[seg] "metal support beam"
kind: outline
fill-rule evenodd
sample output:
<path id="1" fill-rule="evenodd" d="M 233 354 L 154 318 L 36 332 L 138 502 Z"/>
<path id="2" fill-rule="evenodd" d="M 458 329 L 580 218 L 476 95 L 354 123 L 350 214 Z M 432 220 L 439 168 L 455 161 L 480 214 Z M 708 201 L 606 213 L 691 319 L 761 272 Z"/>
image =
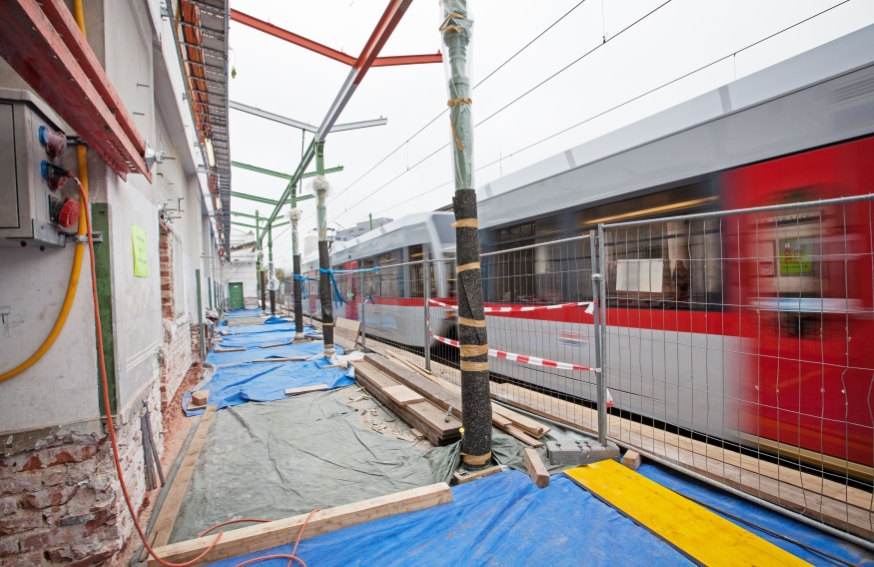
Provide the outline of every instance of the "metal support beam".
<path id="1" fill-rule="evenodd" d="M 237 226 L 255 229 L 261 228 L 254 225 L 249 224 L 236 221 L 230 221 L 230 224 Z M 277 228 L 288 225 L 288 222 L 284 222 L 282 223 L 274 224 L 273 227 Z M 233 215 L 241 215 L 241 213 L 230 213 Z M 245 215 L 254 218 L 256 217 L 253 215 Z"/>
<path id="2" fill-rule="evenodd" d="M 275 221 L 281 209 L 282 204 L 287 202 L 294 186 L 298 181 L 315 156 L 317 143 L 323 142 L 334 126 L 337 120 L 381 50 L 411 4 L 413 0 L 390 0 L 388 5 L 349 74 L 345 82 L 319 128 L 314 138 L 303 154 L 293 177 L 279 201 L 280 205 L 276 206 L 267 221 L 268 226 Z"/>
<path id="3" fill-rule="evenodd" d="M 232 166 L 262 174 L 289 180 L 293 179 L 293 175 L 275 171 L 240 162 L 232 161 L 231 164 Z M 344 166 L 337 166 L 337 167 L 325 169 L 325 174 L 340 172 L 344 170 Z M 316 175 L 315 171 L 303 174 L 302 178 L 314 177 Z"/>
<path id="4" fill-rule="evenodd" d="M 238 102 L 234 101 L 229 101 L 229 108 L 233 109 L 306 131 L 313 133 L 317 132 L 318 127 L 307 123 L 283 116 Z M 335 126 L 332 130 L 334 132 L 386 125 L 387 121 L 386 117 L 372 120 L 361 121 L 339 125 Z"/>
<path id="5" fill-rule="evenodd" d="M 355 58 L 342 52 L 308 39 L 289 31 L 239 11 L 231 9 L 231 19 L 235 21 L 277 38 L 291 43 L 349 66 L 355 66 L 357 62 Z M 434 54 L 429 54 L 406 56 L 395 56 L 376 59 L 372 66 L 377 67 L 434 63 L 442 63 L 442 56 L 440 52 Z"/>
<path id="6" fill-rule="evenodd" d="M 231 191 L 230 194 L 233 197 L 244 199 L 271 205 L 278 206 L 279 202 L 275 200 L 239 192 Z M 314 194 L 296 198 L 297 201 L 307 200 L 315 198 Z M 290 203 L 292 199 L 288 199 L 285 203 Z"/>
<path id="7" fill-rule="evenodd" d="M 151 182 L 152 178 L 142 155 L 145 143 L 133 124 L 125 109 L 107 76 L 101 71 L 94 55 L 62 0 L 48 0 L 44 2 L 60 29 L 56 29 L 36 0 L 3 0 L 0 4 L 0 55 L 34 90 L 51 107 L 67 122 L 86 143 L 93 150 L 123 179 L 130 173 L 141 173 Z"/>

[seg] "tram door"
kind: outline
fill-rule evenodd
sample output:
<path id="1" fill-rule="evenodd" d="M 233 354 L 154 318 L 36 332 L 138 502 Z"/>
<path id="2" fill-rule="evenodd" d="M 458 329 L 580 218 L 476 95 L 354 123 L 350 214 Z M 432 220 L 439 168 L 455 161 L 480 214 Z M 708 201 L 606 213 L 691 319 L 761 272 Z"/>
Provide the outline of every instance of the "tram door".
<path id="1" fill-rule="evenodd" d="M 725 280 L 733 290 L 726 299 L 726 311 L 735 311 L 742 360 L 737 377 L 740 390 L 739 427 L 742 440 L 779 452 L 804 450 L 871 466 L 874 395 L 874 350 L 864 344 L 874 331 L 872 288 L 873 203 L 863 202 L 827 206 L 795 208 L 727 217 L 724 222 Z M 842 144 L 726 172 L 723 185 L 724 204 L 727 209 L 807 202 L 869 192 L 862 180 L 874 178 L 870 156 L 874 150 L 874 139 Z"/>

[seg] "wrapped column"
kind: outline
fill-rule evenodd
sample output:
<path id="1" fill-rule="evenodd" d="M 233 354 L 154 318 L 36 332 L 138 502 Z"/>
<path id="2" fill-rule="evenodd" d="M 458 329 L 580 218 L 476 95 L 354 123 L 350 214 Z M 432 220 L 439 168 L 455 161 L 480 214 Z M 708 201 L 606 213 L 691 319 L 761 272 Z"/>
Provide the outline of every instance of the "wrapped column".
<path id="1" fill-rule="evenodd" d="M 298 223 L 301 218 L 301 209 L 293 208 L 288 211 L 288 216 L 292 226 L 293 270 L 294 317 L 295 325 L 295 339 L 304 339 L 303 329 L 301 263 L 300 255 L 298 247 Z"/>
<path id="2" fill-rule="evenodd" d="M 317 211 L 318 243 L 320 275 L 319 282 L 319 297 L 322 309 L 323 338 L 326 358 L 331 358 L 335 353 L 333 341 L 333 329 L 334 323 L 332 309 L 332 300 L 330 276 L 330 262 L 327 237 L 326 199 L 330 185 L 324 175 L 324 142 L 318 142 L 316 150 L 316 170 L 317 176 L 313 179 L 312 187 L 317 199 Z"/>
<path id="3" fill-rule="evenodd" d="M 491 443 L 492 417 L 489 387 L 488 348 L 479 257 L 477 206 L 474 186 L 472 101 L 470 97 L 470 50 L 473 22 L 465 0 L 440 0 L 442 22 L 440 28 L 445 48 L 444 62 L 448 88 L 448 105 L 450 109 L 451 149 L 456 190 L 453 202 L 455 215 L 459 334 L 463 423 L 462 462 L 468 469 L 489 466 L 491 459 Z"/>

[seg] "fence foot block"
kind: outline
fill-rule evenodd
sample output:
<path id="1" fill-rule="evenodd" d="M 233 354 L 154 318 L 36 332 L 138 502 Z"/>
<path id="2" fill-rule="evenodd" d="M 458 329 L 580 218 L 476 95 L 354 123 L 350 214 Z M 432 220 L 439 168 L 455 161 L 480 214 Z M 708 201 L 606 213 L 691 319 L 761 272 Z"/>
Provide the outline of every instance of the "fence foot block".
<path id="1" fill-rule="evenodd" d="M 547 454 L 552 465 L 586 465 L 609 459 L 618 461 L 620 454 L 618 446 L 608 440 L 606 447 L 602 446 L 596 439 L 589 440 L 560 440 L 547 442 Z"/>

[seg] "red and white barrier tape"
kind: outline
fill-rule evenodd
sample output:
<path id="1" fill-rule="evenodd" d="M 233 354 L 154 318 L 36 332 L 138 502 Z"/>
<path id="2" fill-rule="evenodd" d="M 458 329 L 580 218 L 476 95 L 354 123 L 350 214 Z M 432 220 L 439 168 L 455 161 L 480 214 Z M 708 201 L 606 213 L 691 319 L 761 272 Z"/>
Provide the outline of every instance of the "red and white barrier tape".
<path id="1" fill-rule="evenodd" d="M 488 355 L 496 358 L 500 358 L 524 364 L 576 371 L 598 371 L 598 369 L 568 363 L 553 361 L 550 360 L 511 353 L 494 349 L 488 349 Z M 431 332 L 431 337 L 440 342 L 458 348 L 459 344 L 458 341 L 435 335 Z M 614 404 L 613 399 L 608 390 L 606 392 L 606 408 L 611 408 Z"/>
<path id="2" fill-rule="evenodd" d="M 540 306 L 528 306 L 522 307 L 518 306 L 496 307 L 484 307 L 485 313 L 502 313 L 525 312 L 544 310 L 560 309 L 570 307 L 577 307 L 586 306 L 586 314 L 593 314 L 595 305 L 595 302 L 576 302 L 574 303 Z M 429 304 L 442 307 L 452 308 L 456 308 L 457 305 L 448 304 L 434 299 L 429 299 Z"/>

